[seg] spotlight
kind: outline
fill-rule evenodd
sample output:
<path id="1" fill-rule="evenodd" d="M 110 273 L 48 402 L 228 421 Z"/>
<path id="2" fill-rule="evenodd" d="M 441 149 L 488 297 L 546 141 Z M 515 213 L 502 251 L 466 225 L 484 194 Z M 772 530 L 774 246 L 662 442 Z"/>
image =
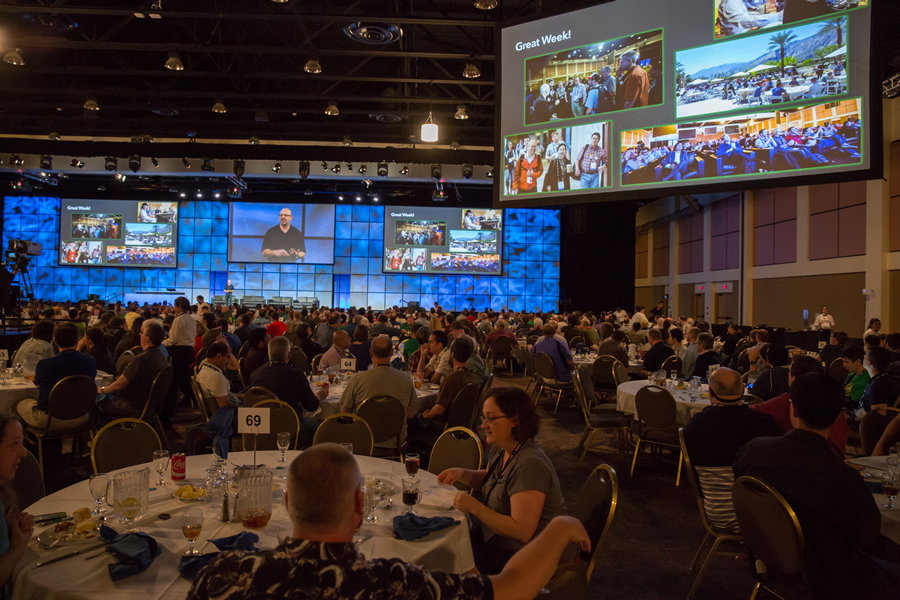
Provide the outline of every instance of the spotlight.
<path id="1" fill-rule="evenodd" d="M 491 168 L 486 174 L 487 177 L 489 178 L 493 178 L 494 174 L 493 171 L 493 167 L 491 167 Z"/>
<path id="2" fill-rule="evenodd" d="M 421 127 L 421 132 L 420 139 L 424 142 L 435 142 L 438 140 L 439 130 L 438 125 L 434 123 L 434 119 L 430 110 L 428 117 Z"/>
<path id="3" fill-rule="evenodd" d="M 282 169 L 282 166 L 280 162 L 276 162 L 271 169 L 273 172 L 277 173 L 281 173 Z"/>
<path id="4" fill-rule="evenodd" d="M 310 173 L 310 165 L 309 161 L 300 161 L 299 166 L 299 174 L 302 180 L 306 180 Z"/>
<path id="5" fill-rule="evenodd" d="M 341 193 L 338 198 L 340 202 L 344 200 L 344 197 Z"/>
<path id="6" fill-rule="evenodd" d="M 14 191 L 23 192 L 32 192 L 33 188 L 32 184 L 24 178 L 21 178 L 16 181 L 10 183 Z"/>
<path id="7" fill-rule="evenodd" d="M 435 164 L 431 166 L 431 175 L 433 179 L 438 180 L 442 179 L 442 169 L 441 165 Z"/>
<path id="8" fill-rule="evenodd" d="M 410 172 L 409 166 L 405 165 L 404 165 L 400 171 L 400 174 L 404 176 L 408 176 Z"/>
<path id="9" fill-rule="evenodd" d="M 465 179 L 468 180 L 472 177 L 474 172 L 473 167 L 472 165 L 462 165 L 462 173 Z"/>
<path id="10" fill-rule="evenodd" d="M 465 120 L 469 118 L 465 104 L 460 104 L 457 111 L 454 116 L 455 119 L 460 120 Z"/>
<path id="11" fill-rule="evenodd" d="M 84 109 L 92 111 L 98 111 L 100 108 L 96 100 L 92 98 L 88 98 L 85 102 L 83 106 Z"/>
<path id="12" fill-rule="evenodd" d="M 480 77 L 481 73 L 477 66 L 472 61 L 467 61 L 466 66 L 462 74 L 466 78 L 472 79 Z"/>
<path id="13" fill-rule="evenodd" d="M 136 173 L 140 170 L 141 166 L 141 159 L 138 155 L 134 155 L 129 158 L 129 167 L 132 171 L 132 172 Z"/>
<path id="14" fill-rule="evenodd" d="M 366 175 L 367 171 L 367 166 L 364 162 L 359 168 L 357 172 L 362 175 Z"/>
<path id="15" fill-rule="evenodd" d="M 342 141 L 344 147 L 352 147 L 353 143 L 351 138 L 347 136 L 346 135 L 343 139 L 343 143 Z"/>
<path id="16" fill-rule="evenodd" d="M 186 197 L 186 193 L 185 192 L 181 192 L 180 195 L 181 198 L 185 198 Z"/>
<path id="17" fill-rule="evenodd" d="M 155 158 L 151 158 L 151 163 L 153 166 L 153 167 L 158 169 L 160 165 L 159 166 L 159 161 Z"/>
<path id="18" fill-rule="evenodd" d="M 52 157 L 47 155 L 42 155 L 40 159 L 39 166 L 40 170 L 52 170 Z"/>
<path id="19" fill-rule="evenodd" d="M 329 116 L 338 116 L 339 112 L 336 101 L 330 100 L 326 109 L 325 114 Z"/>
<path id="20" fill-rule="evenodd" d="M 214 172 L 215 168 L 213 164 L 211 159 L 206 158 L 202 160 L 201 170 L 205 172 Z"/>
<path id="21" fill-rule="evenodd" d="M 436 183 L 436 188 L 434 192 L 433 190 L 432 196 L 432 200 L 436 202 L 442 202 L 447 199 L 447 195 L 441 183 Z"/>
<path id="22" fill-rule="evenodd" d="M 203 196 L 202 192 L 199 189 L 196 194 L 197 199 L 198 198 L 202 198 Z"/>
<path id="23" fill-rule="evenodd" d="M 214 194 L 214 198 L 218 199 L 218 198 L 222 197 L 221 196 L 220 192 L 215 192 Z"/>
<path id="24" fill-rule="evenodd" d="M 184 70 L 184 66 L 177 52 L 168 52 L 168 58 L 165 64 L 165 68 L 175 71 L 180 71 Z"/>
<path id="25" fill-rule="evenodd" d="M 107 157 L 105 160 L 105 169 L 108 171 L 115 171 L 117 168 L 117 158 L 113 157 Z"/>
<path id="26" fill-rule="evenodd" d="M 25 62 L 22 56 L 22 50 L 18 48 L 8 51 L 4 56 L 3 60 L 7 63 L 16 66 L 24 66 Z"/>
<path id="27" fill-rule="evenodd" d="M 212 108 L 212 112 L 219 114 L 223 114 L 227 112 L 226 108 L 224 104 L 221 100 L 217 100 L 214 104 Z"/>
<path id="28" fill-rule="evenodd" d="M 48 139 L 55 141 L 59 141 L 62 139 L 60 134 L 57 132 L 51 132 L 48 137 Z"/>
<path id="29" fill-rule="evenodd" d="M 126 174 L 118 173 L 114 176 L 117 181 L 121 182 L 125 182 L 126 178 Z"/>
<path id="30" fill-rule="evenodd" d="M 380 177 L 387 177 L 388 173 L 388 164 L 384 162 L 380 162 L 382 163 L 378 163 L 377 170 L 377 175 Z"/>
<path id="31" fill-rule="evenodd" d="M 234 160 L 233 167 L 233 173 L 238 179 L 242 178 L 245 171 L 245 160 Z"/>
<path id="32" fill-rule="evenodd" d="M 315 59 L 311 59 L 304 65 L 304 71 L 311 74 L 318 74 L 322 71 L 320 63 Z"/>
<path id="33" fill-rule="evenodd" d="M 331 169 L 331 171 L 335 174 L 339 175 L 341 171 L 341 168 L 340 163 L 336 162 Z"/>
<path id="34" fill-rule="evenodd" d="M 450 150 L 458 150 L 462 147 L 461 146 L 457 141 L 453 141 L 449 146 Z"/>
<path id="35" fill-rule="evenodd" d="M 373 202 L 377 202 L 379 201 L 379 197 L 377 195 L 373 196 Z"/>
<path id="36" fill-rule="evenodd" d="M 71 162 L 71 167 L 82 169 L 85 163 L 77 158 L 73 158 Z"/>
<path id="37" fill-rule="evenodd" d="M 305 195 L 309 196 L 313 195 L 313 193 L 311 189 L 306 189 L 304 193 Z"/>
<path id="38" fill-rule="evenodd" d="M 261 143 L 260 142 L 259 138 L 255 136 L 251 136 L 248 143 L 251 145 L 258 145 Z"/>
<path id="39" fill-rule="evenodd" d="M 24 164 L 24 160 L 20 158 L 19 154 L 11 154 L 7 163 L 12 166 L 20 166 Z"/>
<path id="40" fill-rule="evenodd" d="M 327 172 L 328 170 L 328 166 L 326 161 L 322 161 L 321 164 L 323 171 Z"/>
<path id="41" fill-rule="evenodd" d="M 187 158 L 182 158 L 182 162 L 183 166 L 187 169 L 189 169 L 191 168 L 191 164 Z"/>
<path id="42" fill-rule="evenodd" d="M 350 162 L 346 162 L 346 167 L 348 171 L 352 171 L 353 167 L 352 163 Z"/>
<path id="43" fill-rule="evenodd" d="M 498 0 L 475 0 L 474 4 L 477 9 L 482 10 L 492 10 L 498 6 Z"/>
<path id="44" fill-rule="evenodd" d="M 362 199 L 360 195 L 357 195 L 356 198 L 355 198 L 357 202 L 360 202 Z"/>

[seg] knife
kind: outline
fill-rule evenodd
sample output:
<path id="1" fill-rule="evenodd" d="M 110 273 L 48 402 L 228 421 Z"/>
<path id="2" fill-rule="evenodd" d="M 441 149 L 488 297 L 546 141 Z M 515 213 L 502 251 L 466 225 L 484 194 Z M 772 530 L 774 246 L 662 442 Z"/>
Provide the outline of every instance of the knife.
<path id="1" fill-rule="evenodd" d="M 35 567 L 38 568 L 52 564 L 74 556 L 86 553 L 100 548 L 103 544 L 92 546 L 91 547 L 74 551 L 36 564 Z"/>

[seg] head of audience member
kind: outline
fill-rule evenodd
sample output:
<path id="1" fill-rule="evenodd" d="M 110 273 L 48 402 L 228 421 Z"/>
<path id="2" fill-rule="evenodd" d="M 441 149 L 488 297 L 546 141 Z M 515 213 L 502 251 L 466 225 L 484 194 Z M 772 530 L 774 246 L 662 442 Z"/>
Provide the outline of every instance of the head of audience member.
<path id="1" fill-rule="evenodd" d="M 757 329 L 756 332 L 756 340 L 758 344 L 764 344 L 768 343 L 769 333 L 766 329 Z"/>
<path id="2" fill-rule="evenodd" d="M 626 339 L 625 332 L 620 329 L 616 329 L 618 330 L 613 331 L 612 335 L 610 336 L 613 341 L 618 344 L 624 344 Z"/>
<path id="3" fill-rule="evenodd" d="M 600 324 L 599 331 L 599 336 L 601 342 L 612 336 L 614 329 L 612 324 L 608 322 L 604 322 Z"/>
<path id="4" fill-rule="evenodd" d="M 697 337 L 697 345 L 700 352 L 704 352 L 712 350 L 714 343 L 714 339 L 712 335 L 708 333 L 699 333 Z"/>
<path id="5" fill-rule="evenodd" d="M 738 372 L 726 367 L 720 367 L 713 372 L 709 378 L 709 388 L 711 404 L 718 404 L 735 405 L 740 403 L 744 393 L 743 382 L 741 376 Z"/>
<path id="6" fill-rule="evenodd" d="M 544 337 L 551 338 L 556 334 L 556 328 L 550 323 L 547 324 L 542 327 L 542 334 Z"/>
<path id="7" fill-rule="evenodd" d="M 848 335 L 844 332 L 840 331 L 832 332 L 830 342 L 832 345 L 845 346 L 847 341 Z"/>
<path id="8" fill-rule="evenodd" d="M 867 361 L 874 372 L 874 375 L 878 375 L 883 373 L 887 373 L 890 367 L 892 360 L 892 353 L 885 348 L 878 346 L 868 348 L 866 355 Z"/>
<path id="9" fill-rule="evenodd" d="M 43 319 L 37 321 L 33 327 L 32 332 L 32 337 L 35 339 L 45 341 L 49 343 L 52 342 L 55 326 L 53 322 L 49 320 Z"/>
<path id="10" fill-rule="evenodd" d="M 205 312 L 201 317 L 203 324 L 209 329 L 216 327 L 216 315 L 211 312 Z"/>
<path id="11" fill-rule="evenodd" d="M 568 326 L 573 328 L 578 327 L 579 323 L 579 317 L 574 314 L 570 314 L 566 319 Z"/>
<path id="12" fill-rule="evenodd" d="M 483 405 L 483 422 L 482 426 L 486 434 L 487 442 L 508 451 L 512 450 L 520 443 L 534 438 L 538 434 L 540 426 L 540 418 L 530 397 L 525 391 L 519 388 L 505 387 L 491 389 Z"/>
<path id="13" fill-rule="evenodd" d="M 639 58 L 639 52 L 635 50 L 624 52 L 620 58 L 620 66 L 623 70 L 628 71 L 637 65 Z"/>
<path id="14" fill-rule="evenodd" d="M 466 336 L 455 341 L 451 348 L 451 358 L 454 368 L 458 369 L 465 367 L 466 363 L 474 353 L 474 346 L 471 340 Z"/>
<path id="15" fill-rule="evenodd" d="M 368 340 L 369 336 L 369 330 L 368 326 L 364 325 L 358 325 L 354 328 L 353 335 L 353 341 L 356 343 L 363 344 Z"/>
<path id="16" fill-rule="evenodd" d="M 767 346 L 766 363 L 773 367 L 783 367 L 788 365 L 790 361 L 789 353 L 785 346 L 778 344 L 768 344 Z"/>
<path id="17" fill-rule="evenodd" d="M 61 351 L 75 348 L 78 343 L 78 329 L 73 322 L 64 322 L 56 325 L 53 335 L 53 340 Z"/>
<path id="18" fill-rule="evenodd" d="M 141 329 L 141 347 L 145 350 L 151 347 L 159 347 L 165 338 L 165 331 L 162 325 L 161 325 L 153 319 L 142 324 Z"/>
<path id="19" fill-rule="evenodd" d="M 387 335 L 381 334 L 371 341 L 370 354 L 374 365 L 385 365 L 390 364 L 391 357 L 393 348 L 391 339 Z"/>
<path id="20" fill-rule="evenodd" d="M 108 345 L 108 341 L 101 328 L 97 327 L 91 327 L 86 330 L 85 335 L 85 343 L 89 349 L 96 347 L 102 352 L 107 350 Z"/>
<path id="21" fill-rule="evenodd" d="M 689 344 L 697 341 L 698 337 L 701 333 L 700 329 L 696 327 L 689 327 L 686 333 L 686 338 Z"/>
<path id="22" fill-rule="evenodd" d="M 854 346 L 847 346 L 841 353 L 841 358 L 843 366 L 850 372 L 859 375 L 864 369 L 863 362 L 865 355 L 865 351 L 861 348 Z"/>
<path id="23" fill-rule="evenodd" d="M 795 429 L 801 429 L 815 432 L 827 438 L 828 430 L 842 412 L 844 401 L 844 391 L 842 385 L 834 379 L 824 374 L 814 373 L 807 373 L 796 377 L 790 387 L 791 409 L 790 419 Z"/>
<path id="24" fill-rule="evenodd" d="M 592 326 L 590 318 L 586 317 L 583 317 L 580 323 L 580 328 L 585 331 L 589 330 Z"/>
<path id="25" fill-rule="evenodd" d="M 276 336 L 269 340 L 268 345 L 268 355 L 270 360 L 276 361 L 289 362 L 291 350 L 291 343 L 285 336 Z"/>
<path id="26" fill-rule="evenodd" d="M 296 327 L 295 332 L 298 338 L 308 338 L 310 334 L 310 326 L 306 323 L 301 323 Z"/>
<path id="27" fill-rule="evenodd" d="M 710 329 L 710 325 L 708 322 L 702 321 L 697 324 L 697 328 L 702 332 L 700 333 L 709 333 Z"/>
<path id="28" fill-rule="evenodd" d="M 266 348 L 267 340 L 267 334 L 265 329 L 261 328 L 250 329 L 247 337 L 247 341 L 249 349 L 254 349 L 261 350 Z"/>
<path id="29" fill-rule="evenodd" d="M 633 332 L 639 332 L 641 329 L 641 323 L 636 321 L 632 324 L 632 328 Z"/>
<path id="30" fill-rule="evenodd" d="M 458 338 L 464 335 L 465 331 L 464 322 L 461 320 L 457 320 L 452 322 L 451 327 L 451 334 L 454 338 Z"/>
<path id="31" fill-rule="evenodd" d="M 346 332 L 347 331 L 339 330 L 335 332 L 333 338 L 333 343 L 338 349 L 342 351 L 348 349 L 351 344 L 351 340 L 349 336 Z"/>
<path id="32" fill-rule="evenodd" d="M 677 327 L 670 327 L 668 330 L 668 343 L 672 346 L 681 345 L 684 338 L 684 335 L 681 329 Z"/>
<path id="33" fill-rule="evenodd" d="M 535 317 L 533 321 L 535 330 L 540 330 L 542 331 L 544 325 L 543 320 L 539 317 Z"/>
<path id="34" fill-rule="evenodd" d="M 207 362 L 223 371 L 229 360 L 231 353 L 230 346 L 225 341 L 217 341 L 210 346 L 207 352 L 206 362 Z"/>
<path id="35" fill-rule="evenodd" d="M 648 332 L 648 340 L 650 345 L 653 346 L 658 343 L 662 342 L 662 331 L 659 329 L 650 329 Z"/>
<path id="36" fill-rule="evenodd" d="M 824 369 L 821 363 L 815 358 L 811 356 L 799 355 L 791 361 L 789 373 L 789 386 L 796 378 L 808 373 L 824 374 Z"/>
<path id="37" fill-rule="evenodd" d="M 881 320 L 877 318 L 873 318 L 869 320 L 868 329 L 871 329 L 872 331 L 879 332 L 881 328 Z"/>
<path id="38" fill-rule="evenodd" d="M 191 309 L 190 301 L 186 297 L 180 296 L 175 299 L 173 303 L 174 308 L 176 315 L 187 312 L 189 313 Z"/>
<path id="39" fill-rule="evenodd" d="M 28 455 L 23 444 L 24 440 L 23 427 L 17 416 L 10 414 L 1 414 L 0 419 L 0 495 L 9 514 L 15 515 L 18 511 L 18 506 L 15 495 L 6 485 L 13 480 L 19 467 L 20 461 Z"/>
<path id="40" fill-rule="evenodd" d="M 864 341 L 865 349 L 867 350 L 874 347 L 882 347 L 882 337 L 876 334 L 872 334 L 865 336 Z"/>
<path id="41" fill-rule="evenodd" d="M 885 346 L 889 349 L 896 351 L 900 351 L 900 333 L 890 333 L 885 336 Z"/>
<path id="42" fill-rule="evenodd" d="M 440 330 L 436 330 L 431 333 L 429 339 L 428 350 L 432 355 L 437 356 L 447 347 L 448 337 L 444 331 Z"/>

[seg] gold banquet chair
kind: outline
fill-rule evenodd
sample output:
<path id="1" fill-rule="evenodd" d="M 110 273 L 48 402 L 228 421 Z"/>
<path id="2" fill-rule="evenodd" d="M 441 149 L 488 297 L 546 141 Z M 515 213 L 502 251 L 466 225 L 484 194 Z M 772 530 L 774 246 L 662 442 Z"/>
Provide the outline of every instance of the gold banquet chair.
<path id="1" fill-rule="evenodd" d="M 483 451 L 481 441 L 473 431 L 464 427 L 455 427 L 445 430 L 434 445 L 432 449 L 427 472 L 438 475 L 443 471 L 450 468 L 462 468 L 472 470 L 477 470 L 481 468 L 483 457 Z M 457 481 L 454 486 L 463 491 L 469 491 L 469 487 Z"/>
<path id="2" fill-rule="evenodd" d="M 406 410 L 398 398 L 387 395 L 379 395 L 366 399 L 361 403 L 356 411 L 357 415 L 366 421 L 372 431 L 374 444 L 378 445 L 394 439 L 396 444 L 395 448 L 388 448 L 384 450 L 396 450 L 396 454 L 402 458 L 401 452 L 403 427 L 406 420 Z M 392 457 L 394 452 L 389 452 Z"/>
<path id="3" fill-rule="evenodd" d="M 654 385 L 650 385 L 639 389 L 635 397 L 635 420 L 639 422 L 640 426 L 631 467 L 630 477 L 632 476 L 640 448 L 641 443 L 653 444 L 659 448 L 666 447 L 679 450 L 678 469 L 675 487 L 679 487 L 683 457 L 678 439 L 678 432 L 676 402 L 674 396 L 667 389 Z"/>
<path id="4" fill-rule="evenodd" d="M 619 438 L 620 450 L 624 457 L 626 450 L 626 437 L 630 423 L 629 417 L 623 413 L 611 410 L 591 412 L 590 399 L 593 394 L 593 388 L 589 372 L 590 366 L 582 365 L 574 372 L 576 397 L 585 421 L 586 426 L 577 450 L 583 450 L 578 463 L 585 458 L 594 435 L 597 431 L 608 432 Z"/>
<path id="5" fill-rule="evenodd" d="M 352 443 L 354 455 L 371 456 L 374 446 L 372 430 L 363 418 L 351 413 L 338 413 L 327 418 L 319 425 L 314 436 L 313 445 L 324 443 Z"/>
<path id="6" fill-rule="evenodd" d="M 91 432 L 89 416 L 96 404 L 97 394 L 97 386 L 94 379 L 83 375 L 74 375 L 63 378 L 55 384 L 50 393 L 48 404 L 48 419 L 45 427 L 25 426 L 24 437 L 38 446 L 38 461 L 42 472 L 44 471 L 43 458 L 43 440 L 54 439 Z M 56 427 L 55 421 L 67 422 Z"/>
<path id="7" fill-rule="evenodd" d="M 259 401 L 252 406 L 256 408 L 270 408 L 270 428 L 268 434 L 242 434 L 242 443 L 245 451 L 255 450 L 278 450 L 277 441 L 277 433 L 286 432 L 290 433 L 292 442 L 289 449 L 295 450 L 300 429 L 300 419 L 293 407 L 283 401 L 271 398 Z"/>
<path id="8" fill-rule="evenodd" d="M 159 437 L 151 425 L 138 419 L 128 418 L 122 418 L 108 423 L 98 432 L 93 441 L 91 451 L 91 459 L 94 473 L 110 473 L 116 470 L 136 465 L 153 462 L 153 452 L 163 449 Z"/>

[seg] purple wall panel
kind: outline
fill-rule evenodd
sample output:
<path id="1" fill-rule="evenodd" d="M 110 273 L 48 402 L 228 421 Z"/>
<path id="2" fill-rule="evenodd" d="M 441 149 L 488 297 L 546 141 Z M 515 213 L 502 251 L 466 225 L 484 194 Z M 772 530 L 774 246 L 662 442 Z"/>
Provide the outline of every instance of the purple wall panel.
<path id="1" fill-rule="evenodd" d="M 737 195 L 726 201 L 727 218 L 726 231 L 729 233 L 739 232 L 741 225 L 741 211 L 742 209 L 741 196 Z"/>
<path id="2" fill-rule="evenodd" d="M 678 221 L 678 227 L 679 243 L 683 244 L 692 240 L 692 221 L 691 217 L 684 217 Z"/>
<path id="3" fill-rule="evenodd" d="M 866 209 L 865 204 L 842 209 L 838 212 L 839 218 L 838 255 L 842 257 L 864 255 L 866 250 Z"/>
<path id="4" fill-rule="evenodd" d="M 810 216 L 809 251 L 809 256 L 810 260 L 834 258 L 838 256 L 838 211 L 832 211 L 821 214 L 814 214 Z"/>
<path id="5" fill-rule="evenodd" d="M 691 273 L 691 242 L 686 243 L 679 244 L 678 270 L 679 274 Z"/>
<path id="6" fill-rule="evenodd" d="M 775 224 L 773 234 L 773 264 L 780 264 L 796 262 L 797 233 L 796 228 L 796 220 L 790 220 L 784 222 Z"/>
<path id="7" fill-rule="evenodd" d="M 728 233 L 726 237 L 726 268 L 731 269 L 739 268 L 740 264 L 740 243 L 741 237 L 739 232 Z"/>
<path id="8" fill-rule="evenodd" d="M 774 222 L 778 222 L 795 219 L 797 215 L 797 187 L 790 187 L 788 188 L 779 188 L 775 190 Z"/>
<path id="9" fill-rule="evenodd" d="M 711 205 L 710 209 L 711 219 L 711 234 L 713 237 L 722 235 L 727 232 L 727 202 L 723 201 Z"/>
<path id="10" fill-rule="evenodd" d="M 703 240 L 704 232 L 703 211 L 693 214 L 691 219 L 692 227 L 692 241 Z"/>
<path id="11" fill-rule="evenodd" d="M 852 182 L 844 182 L 839 184 L 839 203 L 841 208 L 865 204 L 866 200 L 866 181 L 854 181 Z"/>
<path id="12" fill-rule="evenodd" d="M 727 269 L 726 242 L 726 235 L 721 235 L 712 238 L 711 241 L 710 266 L 710 270 L 715 271 Z"/>
<path id="13" fill-rule="evenodd" d="M 701 237 L 701 240 L 692 242 L 691 257 L 691 272 L 697 273 L 704 271 L 704 262 L 703 258 L 704 252 L 704 244 Z"/>
<path id="14" fill-rule="evenodd" d="M 773 240 L 774 228 L 771 224 L 766 226 L 758 227 L 754 229 L 755 241 L 755 253 L 754 266 L 760 266 L 769 265 L 773 264 Z"/>
<path id="15" fill-rule="evenodd" d="M 771 224 L 774 219 L 774 190 L 770 189 L 764 189 L 755 191 L 755 226 L 758 227 Z"/>
<path id="16" fill-rule="evenodd" d="M 824 184 L 820 185 L 809 186 L 809 207 L 811 215 L 839 208 L 839 188 L 838 184 Z"/>

